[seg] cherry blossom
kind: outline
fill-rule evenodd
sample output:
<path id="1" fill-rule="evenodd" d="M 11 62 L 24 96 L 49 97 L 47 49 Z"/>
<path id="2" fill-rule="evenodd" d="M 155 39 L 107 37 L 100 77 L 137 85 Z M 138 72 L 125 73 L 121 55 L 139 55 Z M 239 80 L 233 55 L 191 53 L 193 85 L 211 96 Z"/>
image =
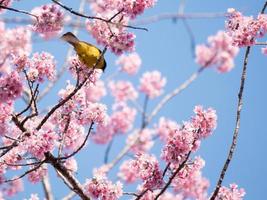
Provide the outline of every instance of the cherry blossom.
<path id="1" fill-rule="evenodd" d="M 124 54 L 119 57 L 116 61 L 116 64 L 120 66 L 121 66 L 121 71 L 122 71 L 130 75 L 135 75 L 138 71 L 140 67 L 142 62 L 140 56 L 135 52 L 134 52 L 127 55 Z"/>
<path id="2" fill-rule="evenodd" d="M 111 81 L 109 84 L 109 87 L 111 91 L 112 96 L 114 96 L 116 101 L 121 101 L 134 100 L 138 97 L 138 93 L 137 92 L 133 86 L 131 82 L 127 81 L 119 81 L 115 82 Z"/>
<path id="3" fill-rule="evenodd" d="M 234 184 L 230 184 L 230 188 L 224 187 L 224 186 L 220 188 L 219 192 L 216 198 L 216 200 L 224 199 L 237 200 L 242 200 L 245 195 L 245 190 L 242 188 L 238 189 L 238 185 Z"/>
<path id="4" fill-rule="evenodd" d="M 226 34 L 225 32 L 221 31 L 220 31 L 214 36 L 210 36 L 208 39 L 208 44 L 206 45 L 202 44 L 197 46 L 195 51 L 196 53 L 196 61 L 200 66 L 205 67 L 209 67 L 214 66 L 219 72 L 224 73 L 230 71 L 234 66 L 234 61 L 233 61 L 235 57 L 239 51 L 239 48 L 232 45 L 233 42 L 231 37 Z"/>
<path id="5" fill-rule="evenodd" d="M 160 72 L 158 71 L 154 71 L 150 72 L 145 72 L 140 79 L 140 85 L 139 90 L 147 95 L 148 95 L 148 97 L 152 99 L 158 96 L 163 92 L 162 89 L 165 86 L 166 82 L 166 78 L 162 77 Z"/>
<path id="6" fill-rule="evenodd" d="M 160 169 L 159 164 L 155 156 L 150 155 L 146 154 L 138 154 L 137 153 L 136 158 L 133 162 L 130 162 L 130 168 L 135 171 L 137 177 L 141 178 L 144 182 L 142 186 L 143 189 L 149 189 L 151 190 L 160 188 L 163 184 L 162 172 Z"/>
<path id="7" fill-rule="evenodd" d="M 91 197 L 96 198 L 102 200 L 114 200 L 119 199 L 122 195 L 122 185 L 119 181 L 114 184 L 109 180 L 107 178 L 104 174 L 95 174 L 93 178 L 89 180 L 89 179 L 86 181 L 84 189 Z"/>
<path id="8" fill-rule="evenodd" d="M 39 82 L 43 82 L 45 79 L 46 78 L 49 80 L 53 80 L 55 77 L 56 72 L 55 70 L 56 66 L 54 58 L 50 53 L 44 52 L 40 52 L 42 53 L 34 53 L 32 57 L 29 61 L 29 68 L 27 73 L 30 80 L 33 81 L 38 80 Z"/>
<path id="9" fill-rule="evenodd" d="M 226 29 L 228 33 L 233 39 L 233 44 L 240 47 L 247 46 L 249 46 L 255 44 L 256 39 L 262 37 L 266 34 L 267 30 L 267 15 L 265 14 L 259 14 L 256 20 L 251 15 L 250 17 L 246 16 L 245 16 L 240 12 L 232 8 L 228 9 L 228 19 L 226 22 Z"/>
<path id="10" fill-rule="evenodd" d="M 31 183 L 35 183 L 40 182 L 47 173 L 47 168 L 42 165 L 42 166 L 28 174 L 28 179 Z M 31 169 L 35 166 L 29 168 L 31 168 Z"/>
<path id="11" fill-rule="evenodd" d="M 14 71 L 9 74 L 7 74 L 4 76 L 0 77 L 0 102 L 7 102 L 11 100 L 14 100 L 20 97 L 22 93 L 23 87 L 21 79 L 19 75 L 16 71 Z"/>
<path id="12" fill-rule="evenodd" d="M 38 19 L 32 18 L 34 19 L 34 23 L 32 27 L 33 31 L 34 31 L 40 34 L 40 36 L 46 39 L 48 39 L 57 35 L 61 32 L 63 28 L 64 18 L 63 11 L 57 6 L 53 4 L 49 4 L 47 5 L 42 5 L 44 6 L 34 8 L 31 13 L 36 16 L 38 17 Z"/>

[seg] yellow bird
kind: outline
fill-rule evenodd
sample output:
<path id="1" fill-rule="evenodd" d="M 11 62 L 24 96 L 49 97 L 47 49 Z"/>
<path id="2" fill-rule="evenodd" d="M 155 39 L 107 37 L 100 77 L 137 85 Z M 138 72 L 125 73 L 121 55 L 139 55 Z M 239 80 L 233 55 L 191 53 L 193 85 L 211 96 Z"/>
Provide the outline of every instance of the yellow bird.
<path id="1" fill-rule="evenodd" d="M 105 70 L 106 66 L 106 62 L 103 55 L 101 58 L 100 58 L 101 54 L 101 50 L 100 50 L 95 46 L 89 43 L 82 41 L 79 40 L 73 33 L 69 32 L 68 32 L 61 36 L 61 39 L 71 44 L 76 52 L 81 62 L 85 64 L 88 68 L 93 68 L 96 63 L 98 64 L 94 67 L 103 71 Z M 100 59 L 98 62 L 99 57 Z"/>

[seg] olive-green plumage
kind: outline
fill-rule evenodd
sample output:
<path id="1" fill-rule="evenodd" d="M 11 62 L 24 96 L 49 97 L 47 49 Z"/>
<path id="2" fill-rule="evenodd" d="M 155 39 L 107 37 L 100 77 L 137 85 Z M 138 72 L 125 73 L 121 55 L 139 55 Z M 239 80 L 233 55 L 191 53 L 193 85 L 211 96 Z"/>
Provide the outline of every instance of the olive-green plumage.
<path id="1" fill-rule="evenodd" d="M 100 50 L 95 46 L 89 43 L 82 41 L 79 40 L 73 33 L 69 32 L 67 32 L 60 38 L 67 42 L 71 44 L 76 52 L 81 62 L 85 64 L 88 68 L 93 68 L 96 63 L 98 64 L 95 67 L 95 68 L 105 70 L 106 66 L 106 62 L 104 58 L 104 56 L 103 55 L 99 61 L 98 60 L 101 55 L 101 50 Z"/>

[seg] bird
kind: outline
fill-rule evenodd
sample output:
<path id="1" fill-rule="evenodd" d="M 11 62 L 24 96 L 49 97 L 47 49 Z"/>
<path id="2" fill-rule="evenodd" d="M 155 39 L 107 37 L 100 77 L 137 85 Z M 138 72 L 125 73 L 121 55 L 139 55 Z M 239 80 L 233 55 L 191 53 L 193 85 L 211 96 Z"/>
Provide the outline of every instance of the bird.
<path id="1" fill-rule="evenodd" d="M 100 69 L 104 72 L 106 68 L 106 64 L 107 65 L 104 57 L 102 54 L 101 50 L 92 44 L 82 41 L 79 40 L 73 33 L 69 32 L 67 32 L 61 36 L 61 39 L 67 42 L 73 46 L 81 62 L 87 66 L 89 68 L 93 68 Z M 101 55 L 101 59 L 100 57 Z"/>

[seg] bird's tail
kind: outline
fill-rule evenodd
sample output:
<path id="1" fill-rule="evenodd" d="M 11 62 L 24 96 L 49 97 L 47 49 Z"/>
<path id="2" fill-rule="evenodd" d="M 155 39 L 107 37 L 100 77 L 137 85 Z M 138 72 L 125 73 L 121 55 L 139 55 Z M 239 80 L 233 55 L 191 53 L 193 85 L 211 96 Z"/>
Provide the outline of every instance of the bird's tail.
<path id="1" fill-rule="evenodd" d="M 69 32 L 66 33 L 61 36 L 61 39 L 73 45 L 74 45 L 79 42 L 79 40 L 73 33 Z"/>

